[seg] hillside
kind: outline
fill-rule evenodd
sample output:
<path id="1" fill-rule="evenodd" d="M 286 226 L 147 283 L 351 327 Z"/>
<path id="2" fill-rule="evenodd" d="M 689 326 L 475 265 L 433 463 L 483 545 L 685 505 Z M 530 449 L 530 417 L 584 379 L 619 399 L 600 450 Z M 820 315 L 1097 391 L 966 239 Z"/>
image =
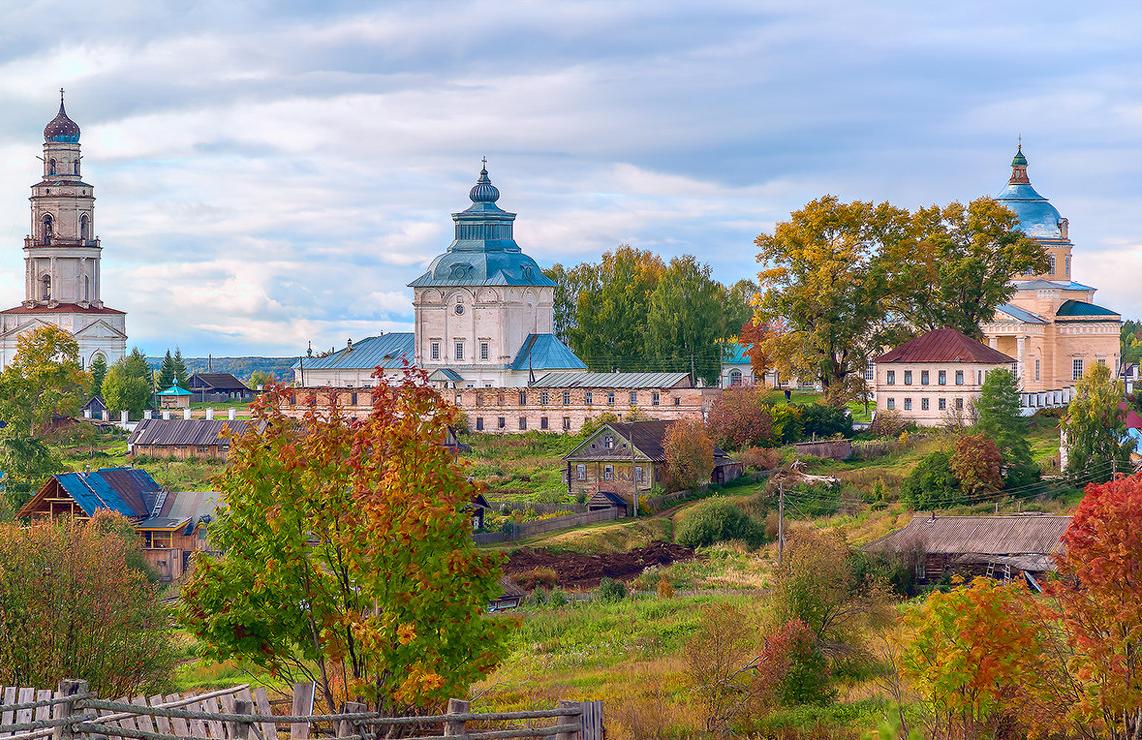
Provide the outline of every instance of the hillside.
<path id="1" fill-rule="evenodd" d="M 220 373 L 230 373 L 241 380 L 246 380 L 255 370 L 271 373 L 280 381 L 292 379 L 293 375 L 291 368 L 297 361 L 297 357 L 269 357 L 248 356 L 244 357 L 183 357 L 189 373 L 212 371 Z M 148 365 L 154 370 L 159 370 L 163 357 L 157 357 L 147 357 Z"/>

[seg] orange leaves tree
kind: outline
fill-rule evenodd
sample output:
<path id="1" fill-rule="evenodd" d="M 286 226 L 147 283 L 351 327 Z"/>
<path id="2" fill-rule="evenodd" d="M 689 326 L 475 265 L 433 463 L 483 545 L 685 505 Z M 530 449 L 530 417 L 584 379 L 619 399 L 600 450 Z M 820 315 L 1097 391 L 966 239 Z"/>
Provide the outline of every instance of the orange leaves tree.
<path id="1" fill-rule="evenodd" d="M 954 452 L 950 460 L 950 468 L 958 481 L 961 492 L 967 495 L 995 492 L 1003 488 L 1002 465 L 1002 456 L 995 442 L 983 434 L 961 436 L 956 442 Z"/>
<path id="2" fill-rule="evenodd" d="M 169 613 L 159 602 L 156 587 L 142 570 L 131 565 L 141 559 L 139 539 L 127 520 L 109 512 L 99 512 L 90 523 L 71 520 L 22 527 L 17 524 L 0 524 L 0 685 L 53 687 L 63 678 L 87 679 L 93 692 L 106 696 L 147 694 L 168 689 L 175 658 L 168 629 Z"/>
<path id="3" fill-rule="evenodd" d="M 1063 537 L 1065 552 L 1057 559 L 1061 581 L 1052 583 L 1050 593 L 1057 600 L 1058 612 L 1073 653 L 1070 669 L 1082 689 L 1070 709 L 1071 721 L 1094 728 L 1094 735 L 1111 738 L 1135 738 L 1142 734 L 1142 533 L 1142 473 L 1098 485 L 1090 484 Z"/>
<path id="4" fill-rule="evenodd" d="M 232 441 L 229 470 L 218 480 L 226 505 L 211 529 L 211 546 L 220 554 L 199 558 L 184 591 L 183 621 L 203 641 L 208 658 L 240 658 L 286 680 L 313 680 L 329 708 L 354 699 L 391 712 L 427 707 L 466 692 L 468 686 L 495 666 L 500 656 L 498 632 L 485 615 L 489 602 L 499 594 L 499 556 L 475 548 L 469 508 L 477 489 L 442 443 L 458 411 L 427 386 L 423 372 L 409 370 L 400 384 L 375 387 L 372 414 L 361 420 L 347 418 L 335 407 L 319 414 L 313 407 L 298 424 L 279 411 L 286 389 L 274 388 L 254 404 L 256 422 Z"/>
<path id="5" fill-rule="evenodd" d="M 709 482 L 714 466 L 714 442 L 707 433 L 701 421 L 694 419 L 684 419 L 673 422 L 667 431 L 663 444 L 667 466 L 667 472 L 670 483 L 675 490 L 691 489 Z"/>
<path id="6" fill-rule="evenodd" d="M 707 421 L 707 427 L 712 437 L 726 449 L 738 449 L 769 442 L 773 429 L 773 418 L 764 403 L 764 390 L 759 387 L 745 387 L 725 388 L 711 406 Z"/>

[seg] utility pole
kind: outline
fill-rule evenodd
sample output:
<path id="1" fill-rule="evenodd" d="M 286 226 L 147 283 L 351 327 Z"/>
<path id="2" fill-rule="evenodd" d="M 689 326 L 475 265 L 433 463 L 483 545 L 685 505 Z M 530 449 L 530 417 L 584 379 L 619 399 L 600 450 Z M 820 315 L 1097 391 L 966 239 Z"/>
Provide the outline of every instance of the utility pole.
<path id="1" fill-rule="evenodd" d="M 785 501 L 784 486 L 784 480 L 779 478 L 779 508 L 778 531 L 778 560 L 779 568 L 783 563 L 784 535 L 784 505 Z"/>

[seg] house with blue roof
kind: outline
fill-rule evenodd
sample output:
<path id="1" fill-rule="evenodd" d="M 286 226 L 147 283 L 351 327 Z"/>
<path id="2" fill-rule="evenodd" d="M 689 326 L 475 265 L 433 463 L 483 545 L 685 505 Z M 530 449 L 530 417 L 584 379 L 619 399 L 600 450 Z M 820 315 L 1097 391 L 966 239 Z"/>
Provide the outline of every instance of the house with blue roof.
<path id="1" fill-rule="evenodd" d="M 295 381 L 304 386 L 363 387 L 374 385 L 373 373 L 379 366 L 387 377 L 398 378 L 409 365 L 424 369 L 440 388 L 521 387 L 552 371 L 585 371 L 586 365 L 553 332 L 554 283 L 515 241 L 513 231 L 516 215 L 497 206 L 501 193 L 491 182 L 485 165 L 469 193 L 470 207 L 452 215 L 455 237 L 447 249 L 430 263 L 425 273 L 411 282 L 415 318 L 414 333 L 377 334 L 320 357 L 307 356 L 294 365 Z"/>
<path id="2" fill-rule="evenodd" d="M 1010 301 L 999 306 L 993 319 L 981 327 L 990 347 L 1016 359 L 1017 374 L 1027 407 L 1053 405 L 1058 398 L 1070 398 L 1069 389 L 1094 364 L 1107 364 L 1115 374 L 1119 373 L 1121 316 L 1118 312 L 1094 303 L 1096 288 L 1074 280 L 1072 276 L 1073 245 L 1069 236 L 1069 223 L 1050 202 L 1033 187 L 1028 176 L 1028 161 L 1020 145 L 1012 161 L 1009 182 L 995 199 L 1014 212 L 1024 234 L 1042 245 L 1048 257 L 1048 267 L 1045 273 L 1016 275 L 1012 280 L 1014 294 Z"/>

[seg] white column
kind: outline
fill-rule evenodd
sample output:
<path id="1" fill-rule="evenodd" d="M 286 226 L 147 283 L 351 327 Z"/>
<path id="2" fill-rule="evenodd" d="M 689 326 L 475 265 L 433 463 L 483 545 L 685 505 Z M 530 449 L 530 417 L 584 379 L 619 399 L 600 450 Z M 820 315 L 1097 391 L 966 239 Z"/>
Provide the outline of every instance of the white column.
<path id="1" fill-rule="evenodd" d="M 232 420 L 231 421 L 236 419 L 236 411 L 234 408 L 230 408 L 229 410 L 228 408 L 228 420 Z"/>
<path id="2" fill-rule="evenodd" d="M 1022 388 L 1023 384 L 1025 350 L 1026 336 L 1019 336 L 1016 338 L 1017 348 L 1017 381 L 1019 386 Z"/>
<path id="3" fill-rule="evenodd" d="M 183 419 L 186 420 L 190 420 L 191 418 L 191 409 L 189 408 L 184 408 L 183 411 Z"/>
<path id="4" fill-rule="evenodd" d="M 212 420 L 214 417 L 214 409 L 212 408 L 207 408 L 205 414 L 206 412 L 206 417 L 204 417 L 208 420 Z"/>
<path id="5" fill-rule="evenodd" d="M 125 410 L 121 411 L 120 420 L 120 424 L 124 425 L 128 424 L 129 420 L 129 412 Z"/>
<path id="6" fill-rule="evenodd" d="M 153 410 L 149 409 L 145 409 L 144 412 L 144 419 L 145 419 L 149 420 L 153 418 Z"/>
<path id="7" fill-rule="evenodd" d="M 998 349 L 998 337 L 994 335 L 988 337 L 988 341 L 990 348 L 994 349 Z"/>
<path id="8" fill-rule="evenodd" d="M 169 409 L 167 410 L 163 410 L 162 413 L 162 419 L 166 420 L 170 420 L 171 416 L 171 413 Z"/>

